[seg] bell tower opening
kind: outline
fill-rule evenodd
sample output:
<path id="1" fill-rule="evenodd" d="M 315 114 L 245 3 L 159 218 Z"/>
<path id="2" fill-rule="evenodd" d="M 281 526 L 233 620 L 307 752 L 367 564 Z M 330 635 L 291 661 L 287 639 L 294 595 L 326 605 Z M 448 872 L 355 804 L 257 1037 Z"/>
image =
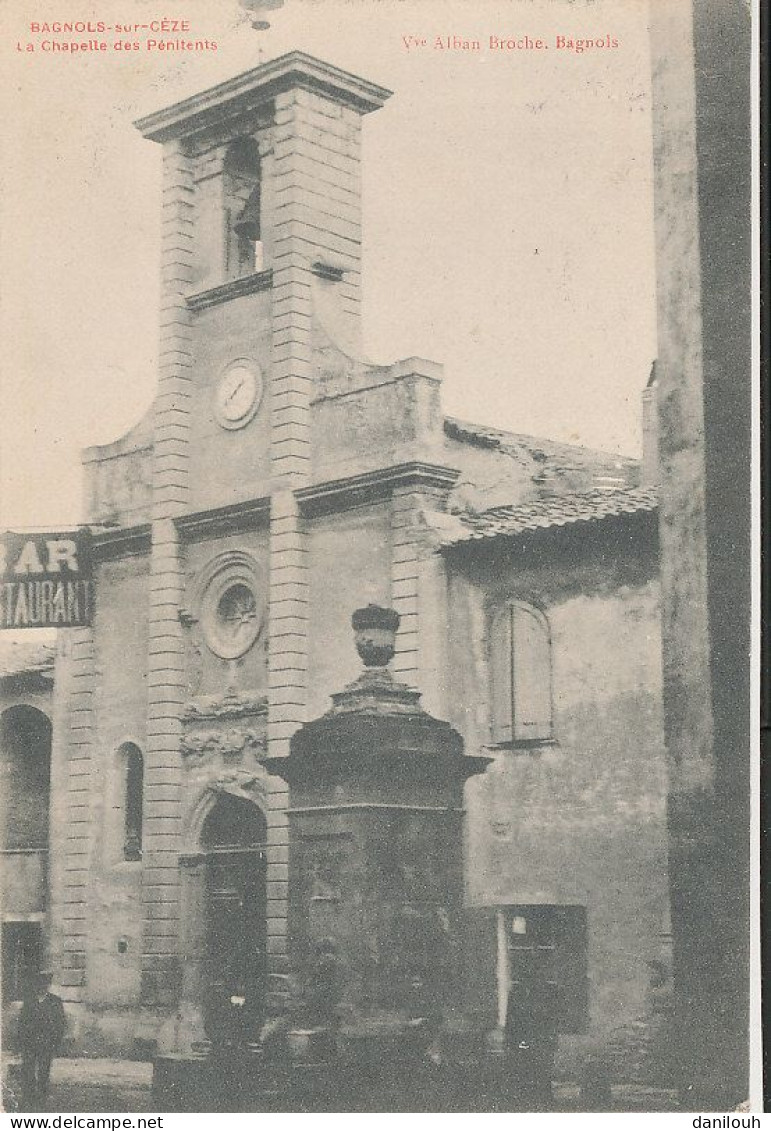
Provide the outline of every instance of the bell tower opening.
<path id="1" fill-rule="evenodd" d="M 263 249 L 261 239 L 261 189 L 260 160 L 257 142 L 251 137 L 239 137 L 230 143 L 225 154 L 223 168 L 223 188 L 225 239 L 225 274 L 227 279 L 235 279 L 263 269 Z"/>
<path id="2" fill-rule="evenodd" d="M 267 983 L 266 858 L 267 824 L 263 812 L 249 800 L 229 794 L 222 794 L 205 820 L 201 835 L 201 848 L 206 857 L 206 981 L 205 1026 L 210 1037 L 256 1039 L 264 1014 Z"/>

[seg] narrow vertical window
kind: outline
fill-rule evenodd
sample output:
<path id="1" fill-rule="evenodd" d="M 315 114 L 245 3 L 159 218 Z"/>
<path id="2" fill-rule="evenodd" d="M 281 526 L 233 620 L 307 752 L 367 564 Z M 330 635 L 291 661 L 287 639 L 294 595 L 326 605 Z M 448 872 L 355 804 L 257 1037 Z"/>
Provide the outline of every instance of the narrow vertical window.
<path id="1" fill-rule="evenodd" d="M 492 734 L 494 743 L 506 743 L 549 740 L 552 736 L 552 691 L 551 646 L 548 623 L 542 613 L 531 606 L 518 602 L 510 602 L 497 612 L 492 621 L 490 648 Z"/>
<path id="2" fill-rule="evenodd" d="M 237 138 L 230 144 L 225 156 L 223 170 L 223 191 L 225 238 L 225 273 L 227 278 L 237 278 L 262 269 L 260 165 L 258 148 L 253 138 Z"/>
<path id="3" fill-rule="evenodd" d="M 125 815 L 124 858 L 129 861 L 139 861 L 142 856 L 143 775 L 143 758 L 140 750 L 132 744 L 126 744 Z"/>

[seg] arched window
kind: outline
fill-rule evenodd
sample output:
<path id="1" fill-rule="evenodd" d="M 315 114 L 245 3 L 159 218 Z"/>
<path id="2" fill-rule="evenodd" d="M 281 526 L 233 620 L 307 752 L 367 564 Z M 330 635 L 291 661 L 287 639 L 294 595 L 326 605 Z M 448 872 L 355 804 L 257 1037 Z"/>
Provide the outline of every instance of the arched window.
<path id="1" fill-rule="evenodd" d="M 494 743 L 534 742 L 548 740 L 552 738 L 552 683 L 550 634 L 547 620 L 541 612 L 527 604 L 511 601 L 499 610 L 492 619 L 490 657 L 492 736 Z"/>
<path id="2" fill-rule="evenodd" d="M 143 782 L 144 771 L 142 754 L 137 746 L 127 742 L 121 749 L 123 754 L 125 769 L 124 837 L 124 859 L 128 861 L 137 861 L 142 859 Z"/>
<path id="3" fill-rule="evenodd" d="M 262 269 L 260 186 L 260 162 L 257 144 L 253 138 L 243 137 L 235 140 L 230 144 L 225 155 L 223 170 L 224 216 L 225 232 L 225 273 L 227 278 L 234 279 Z"/>

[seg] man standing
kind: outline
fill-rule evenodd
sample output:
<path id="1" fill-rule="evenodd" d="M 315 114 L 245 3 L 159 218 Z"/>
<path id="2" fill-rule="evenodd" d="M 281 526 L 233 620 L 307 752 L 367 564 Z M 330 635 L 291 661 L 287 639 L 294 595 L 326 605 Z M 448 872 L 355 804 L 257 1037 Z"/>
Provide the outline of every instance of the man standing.
<path id="1" fill-rule="evenodd" d="M 18 1027 L 19 1043 L 22 1055 L 22 1097 L 25 1110 L 40 1110 L 47 1099 L 52 1059 L 57 1052 L 66 1028 L 64 1009 L 61 999 L 50 991 L 51 977 L 50 973 L 40 973 L 33 981 L 31 992 L 24 1002 L 19 1018 Z"/>

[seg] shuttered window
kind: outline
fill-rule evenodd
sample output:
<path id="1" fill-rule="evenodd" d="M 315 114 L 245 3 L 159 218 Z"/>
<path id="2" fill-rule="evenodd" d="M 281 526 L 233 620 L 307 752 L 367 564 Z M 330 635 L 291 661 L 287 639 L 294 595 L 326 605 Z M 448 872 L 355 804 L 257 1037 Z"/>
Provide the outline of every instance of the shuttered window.
<path id="1" fill-rule="evenodd" d="M 494 743 L 505 743 L 547 740 L 552 737 L 552 692 L 551 649 L 548 623 L 543 614 L 531 606 L 518 602 L 510 602 L 497 612 L 492 620 L 490 658 L 491 680 L 492 734 Z"/>

